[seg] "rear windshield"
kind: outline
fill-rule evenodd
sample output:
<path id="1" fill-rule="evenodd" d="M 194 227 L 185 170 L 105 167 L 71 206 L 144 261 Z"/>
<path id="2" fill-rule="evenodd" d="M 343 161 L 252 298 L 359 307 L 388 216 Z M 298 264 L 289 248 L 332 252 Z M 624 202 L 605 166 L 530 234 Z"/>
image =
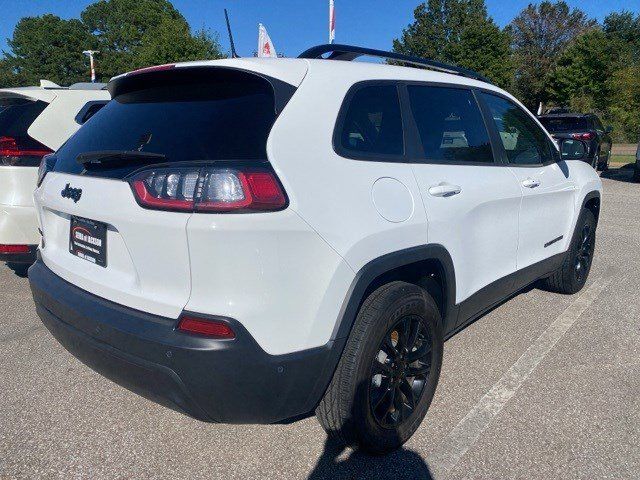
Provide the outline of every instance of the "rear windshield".
<path id="1" fill-rule="evenodd" d="M 41 144 L 29 137 L 27 132 L 32 123 L 35 121 L 48 105 L 46 102 L 13 97 L 15 98 L 0 98 L 0 137 L 10 137 L 14 139 L 19 147 L 26 149 L 36 149 L 41 147 Z"/>
<path id="2" fill-rule="evenodd" d="M 215 73 L 178 78 L 159 85 L 155 82 L 147 82 L 149 87 L 119 94 L 105 106 L 84 126 L 59 149 L 54 171 L 95 176 L 120 177 L 141 166 L 139 162 L 109 167 L 86 171 L 77 160 L 79 154 L 104 151 L 136 151 L 163 154 L 166 162 L 225 160 L 266 160 L 266 140 L 276 117 L 273 90 L 269 82 L 259 77 L 241 72 L 221 70 Z"/>
<path id="3" fill-rule="evenodd" d="M 586 130 L 589 128 L 587 120 L 585 117 L 541 117 L 539 120 L 549 132 L 575 131 Z"/>

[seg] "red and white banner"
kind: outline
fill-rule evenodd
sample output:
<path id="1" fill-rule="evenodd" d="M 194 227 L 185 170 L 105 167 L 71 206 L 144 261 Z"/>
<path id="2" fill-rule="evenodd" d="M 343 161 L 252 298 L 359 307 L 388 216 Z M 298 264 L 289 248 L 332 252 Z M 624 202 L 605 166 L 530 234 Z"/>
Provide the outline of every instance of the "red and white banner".
<path id="1" fill-rule="evenodd" d="M 258 54 L 258 58 L 259 57 L 277 58 L 277 53 L 273 44 L 269 36 L 265 27 L 261 24 L 259 24 Z"/>
<path id="2" fill-rule="evenodd" d="M 334 0 L 330 0 L 329 21 L 329 42 L 330 44 L 334 42 L 335 38 L 335 9 Z"/>

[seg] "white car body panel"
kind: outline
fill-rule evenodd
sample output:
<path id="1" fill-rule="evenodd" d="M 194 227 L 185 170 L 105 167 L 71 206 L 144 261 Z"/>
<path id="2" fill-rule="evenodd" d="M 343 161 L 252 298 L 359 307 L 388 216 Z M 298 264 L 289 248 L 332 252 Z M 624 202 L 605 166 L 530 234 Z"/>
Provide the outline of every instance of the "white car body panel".
<path id="1" fill-rule="evenodd" d="M 49 104 L 30 126 L 27 132 L 29 136 L 54 151 L 81 127 L 75 120 L 75 116 L 87 102 L 94 100 L 110 100 L 109 92 L 102 90 L 80 90 L 46 89 L 38 87 L 20 87 L 0 90 L 0 98 L 18 97 L 39 100 Z M 0 171 L 0 244 L 37 245 L 40 241 L 36 212 L 33 201 L 33 195 L 37 180 L 37 167 L 13 166 L 1 166 Z"/>
<path id="2" fill-rule="evenodd" d="M 440 244 L 450 252 L 456 272 L 456 303 L 460 303 L 484 287 L 542 258 L 566 250 L 585 194 L 601 190 L 601 182 L 589 166 L 580 161 L 566 163 L 570 176 L 561 178 L 558 164 L 533 170 L 502 167 L 469 167 L 354 160 L 341 157 L 332 148 L 335 122 L 347 92 L 357 82 L 372 80 L 401 80 L 450 83 L 480 87 L 500 93 L 521 104 L 497 87 L 472 79 L 430 71 L 386 65 L 319 60 L 233 59 L 180 64 L 176 68 L 213 66 L 232 67 L 268 75 L 299 87 L 273 126 L 267 142 L 267 157 L 288 195 L 288 209 L 278 212 L 239 215 L 191 214 L 145 210 L 136 203 L 127 182 L 50 173 L 35 194 L 45 235 L 43 262 L 57 275 L 89 292 L 125 306 L 176 319 L 184 311 L 237 319 L 268 354 L 285 354 L 324 345 L 335 335 L 336 323 L 357 274 L 366 264 L 387 254 L 431 243 Z M 72 256 L 68 253 L 69 215 L 81 216 L 113 225 L 108 235 L 110 265 L 106 269 Z M 462 186 L 462 194 L 447 198 L 432 198 L 427 190 L 443 181 Z M 521 179 L 534 174 L 543 179 L 543 188 L 535 192 L 522 192 Z M 83 190 L 82 200 L 77 204 L 59 195 L 67 183 Z M 556 233 L 565 237 L 550 250 L 540 249 Z"/>

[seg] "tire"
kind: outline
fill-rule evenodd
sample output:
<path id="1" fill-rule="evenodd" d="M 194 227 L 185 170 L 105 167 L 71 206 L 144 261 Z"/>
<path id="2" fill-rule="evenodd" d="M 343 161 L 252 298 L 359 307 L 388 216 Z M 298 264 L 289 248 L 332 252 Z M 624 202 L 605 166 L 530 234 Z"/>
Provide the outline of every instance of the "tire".
<path id="1" fill-rule="evenodd" d="M 598 166 L 598 170 L 602 172 L 605 172 L 609 170 L 609 168 L 610 154 L 608 154 L 605 160 L 601 162 L 600 163 Z"/>
<path id="2" fill-rule="evenodd" d="M 30 264 L 8 262 L 7 267 L 11 269 L 16 275 L 22 278 L 26 278 L 27 277 L 27 273 L 30 266 Z"/>
<path id="3" fill-rule="evenodd" d="M 591 162 L 591 166 L 597 171 L 599 166 L 599 154 L 595 154 Z"/>
<path id="4" fill-rule="evenodd" d="M 595 247 L 597 222 L 594 215 L 591 211 L 584 209 L 579 217 L 569 250 L 561 267 L 549 277 L 543 281 L 543 288 L 550 291 L 563 294 L 574 294 L 580 291 L 584 287 L 590 271 Z"/>
<path id="5" fill-rule="evenodd" d="M 319 422 L 330 437 L 345 445 L 374 454 L 385 454 L 398 448 L 408 440 L 420 425 L 431 403 L 439 379 L 443 349 L 443 335 L 439 310 L 431 296 L 418 286 L 400 281 L 394 281 L 380 287 L 368 296 L 361 307 L 333 378 L 316 411 Z M 407 350 L 401 347 L 410 344 Z"/>
<path id="6" fill-rule="evenodd" d="M 640 182 L 640 165 L 638 164 L 636 164 L 634 171 L 634 172 L 633 180 L 636 182 Z"/>

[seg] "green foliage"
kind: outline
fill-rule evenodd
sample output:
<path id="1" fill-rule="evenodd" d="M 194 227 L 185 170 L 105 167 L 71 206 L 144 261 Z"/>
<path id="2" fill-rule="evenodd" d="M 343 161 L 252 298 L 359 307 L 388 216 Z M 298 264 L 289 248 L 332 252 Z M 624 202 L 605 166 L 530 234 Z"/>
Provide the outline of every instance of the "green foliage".
<path id="1" fill-rule="evenodd" d="M 203 31 L 192 36 L 187 22 L 168 0 L 101 0 L 88 6 L 81 14 L 82 21 L 96 37 L 98 42 L 99 56 L 102 74 L 108 77 L 140 67 L 186 60 L 222 58 L 223 54 L 216 38 Z"/>
<path id="2" fill-rule="evenodd" d="M 507 87 L 510 83 L 512 76 L 512 64 L 510 59 L 509 36 L 499 28 L 487 14 L 484 0 L 429 0 L 416 8 L 414 12 L 415 21 L 403 30 L 402 37 L 393 41 L 394 51 L 405 54 L 419 56 L 450 63 L 476 70 L 491 79 L 499 85 Z"/>
<path id="3" fill-rule="evenodd" d="M 190 28 L 185 19 L 168 0 L 100 0 L 85 9 L 81 14 L 81 19 L 64 20 L 54 15 L 24 18 L 19 21 L 8 43 L 11 49 L 0 61 L 0 87 L 35 84 L 41 79 L 47 79 L 62 85 L 89 80 L 89 67 L 87 57 L 81 53 L 88 49 L 97 49 L 96 64 L 98 79 L 104 81 L 115 75 L 141 67 L 180 61 L 220 58 L 224 56 L 216 36 L 205 30 L 199 31 L 192 35 Z"/>
<path id="4" fill-rule="evenodd" d="M 594 29 L 580 36 L 559 55 L 556 68 L 549 76 L 549 81 L 547 87 L 547 96 L 556 104 L 569 103 L 583 111 L 598 111 L 602 114 L 611 93 L 608 82 L 610 73 L 616 66 L 611 54 L 611 49 L 614 43 L 601 29 Z"/>
<path id="5" fill-rule="evenodd" d="M 635 143 L 640 138 L 640 65 L 636 64 L 622 68 L 614 73 L 609 81 L 611 93 L 609 109 L 609 114 L 614 127 L 614 133 L 616 133 L 616 137 L 626 141 Z"/>
<path id="6" fill-rule="evenodd" d="M 2 86 L 25 82 L 31 84 L 36 83 L 41 79 L 46 79 L 61 84 L 68 84 L 87 78 L 89 69 L 82 51 L 95 45 L 95 40 L 82 23 L 78 20 L 65 20 L 50 14 L 39 17 L 26 17 L 20 20 L 15 28 L 13 36 L 8 43 L 12 51 L 2 61 L 3 65 L 0 71 L 0 79 Z"/>
<path id="7" fill-rule="evenodd" d="M 515 83 L 514 87 L 520 99 L 527 107 L 533 111 L 537 109 L 539 102 L 547 102 L 550 96 L 547 87 L 549 81 L 560 55 L 569 44 L 579 35 L 591 29 L 596 25 L 595 21 L 588 19 L 585 13 L 577 9 L 570 10 L 568 5 L 563 1 L 553 3 L 549 1 L 544 1 L 539 4 L 529 4 L 510 24 L 508 29 L 512 37 L 512 45 L 516 67 Z"/>

